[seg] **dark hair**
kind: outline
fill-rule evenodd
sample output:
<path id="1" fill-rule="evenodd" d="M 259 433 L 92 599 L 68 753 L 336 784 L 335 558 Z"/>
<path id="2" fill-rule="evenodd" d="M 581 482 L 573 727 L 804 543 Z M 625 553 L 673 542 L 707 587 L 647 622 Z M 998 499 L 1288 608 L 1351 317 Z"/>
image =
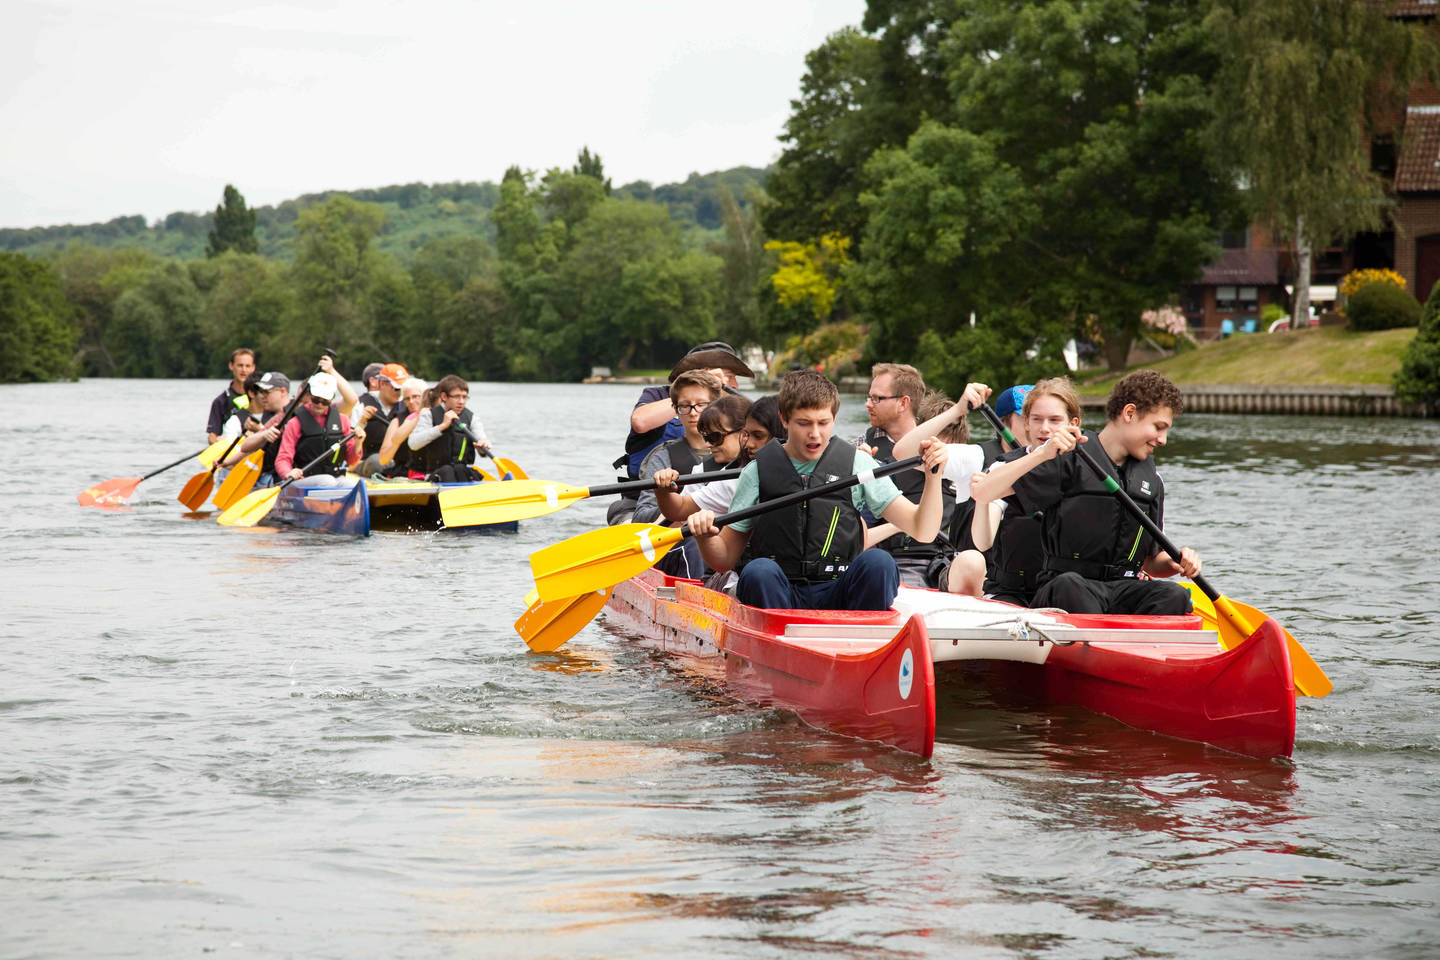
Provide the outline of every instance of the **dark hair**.
<path id="1" fill-rule="evenodd" d="M 260 391 L 259 383 L 263 378 L 265 374 L 257 370 L 248 375 L 244 383 L 244 388 L 247 393 Z"/>
<path id="2" fill-rule="evenodd" d="M 1183 412 L 1183 397 L 1178 387 L 1162 374 L 1152 370 L 1139 370 L 1126 375 L 1112 389 L 1106 404 L 1106 416 L 1109 421 L 1118 421 L 1126 405 L 1133 404 L 1138 414 L 1142 416 L 1161 407 L 1169 407 L 1173 416 Z"/>
<path id="3" fill-rule="evenodd" d="M 778 393 L 779 411 L 788 420 L 798 409 L 822 409 L 828 407 L 833 414 L 838 412 L 839 402 L 838 390 L 833 383 L 817 370 L 801 369 L 788 372 L 781 381 Z"/>
<path id="4" fill-rule="evenodd" d="M 747 419 L 754 420 L 766 429 L 773 438 L 783 443 L 787 438 L 787 432 L 779 416 L 778 395 L 773 394 L 762 396 L 752 404 L 747 414 Z"/>
<path id="5" fill-rule="evenodd" d="M 462 378 L 457 375 L 451 374 L 440 379 L 435 385 L 433 389 L 437 397 L 441 393 L 452 393 L 458 390 L 463 390 L 468 393 L 469 389 L 468 383 Z"/>
<path id="6" fill-rule="evenodd" d="M 751 407 L 751 402 L 745 397 L 727 393 L 715 400 L 701 413 L 698 424 L 698 430 L 702 433 L 719 430 L 731 430 L 743 428 L 746 417 Z"/>
<path id="7" fill-rule="evenodd" d="M 255 358 L 255 351 L 247 347 L 241 347 L 233 350 L 230 356 L 229 362 L 233 364 L 237 357 L 243 354 L 250 356 L 253 362 Z"/>

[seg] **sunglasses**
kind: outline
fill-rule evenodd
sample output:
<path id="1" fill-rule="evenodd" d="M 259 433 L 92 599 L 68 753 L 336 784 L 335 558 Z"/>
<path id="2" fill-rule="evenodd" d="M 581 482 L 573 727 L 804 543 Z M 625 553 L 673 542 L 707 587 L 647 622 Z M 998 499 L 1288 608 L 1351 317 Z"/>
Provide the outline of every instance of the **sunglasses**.
<path id="1" fill-rule="evenodd" d="M 331 400 L 311 396 L 309 401 L 312 406 L 315 405 L 327 406 L 331 404 Z"/>
<path id="2" fill-rule="evenodd" d="M 706 432 L 701 434 L 703 440 L 709 445 L 716 446 L 724 442 L 729 435 L 742 432 L 740 428 L 722 432 Z"/>

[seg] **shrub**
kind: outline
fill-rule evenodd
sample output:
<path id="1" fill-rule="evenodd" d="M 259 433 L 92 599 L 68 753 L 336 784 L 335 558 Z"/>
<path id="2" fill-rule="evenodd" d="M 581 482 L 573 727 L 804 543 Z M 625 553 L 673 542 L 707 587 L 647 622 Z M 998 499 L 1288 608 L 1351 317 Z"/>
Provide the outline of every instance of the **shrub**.
<path id="1" fill-rule="evenodd" d="M 1281 305 L 1274 303 L 1270 303 L 1265 305 L 1261 312 L 1260 318 L 1261 326 L 1268 330 L 1270 325 L 1277 320 L 1284 320 L 1289 318 L 1289 314 Z"/>
<path id="2" fill-rule="evenodd" d="M 1362 288 L 1376 284 L 1386 284 L 1404 291 L 1407 284 L 1402 276 L 1390 269 L 1363 269 L 1354 271 L 1342 278 L 1338 291 L 1341 303 L 1339 311 L 1343 315 L 1348 315 L 1348 301 Z"/>
<path id="3" fill-rule="evenodd" d="M 1394 386 L 1398 397 L 1406 402 L 1423 403 L 1434 407 L 1440 404 L 1440 283 L 1436 283 L 1426 303 L 1416 335 L 1402 355 L 1401 366 L 1394 379 Z"/>
<path id="4" fill-rule="evenodd" d="M 1400 287 L 1381 282 L 1368 284 L 1359 288 L 1349 300 L 1346 311 L 1352 331 L 1371 331 L 1418 325 L 1421 312 L 1420 304 Z"/>

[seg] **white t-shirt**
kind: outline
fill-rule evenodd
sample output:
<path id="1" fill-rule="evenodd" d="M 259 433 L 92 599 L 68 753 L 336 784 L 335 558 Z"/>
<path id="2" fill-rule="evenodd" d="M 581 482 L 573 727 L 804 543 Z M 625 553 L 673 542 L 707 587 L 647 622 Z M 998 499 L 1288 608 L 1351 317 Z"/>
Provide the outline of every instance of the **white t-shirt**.
<path id="1" fill-rule="evenodd" d="M 684 491 L 692 500 L 699 509 L 709 510 L 718 515 L 723 514 L 728 511 L 738 483 L 738 477 L 699 485 Z"/>

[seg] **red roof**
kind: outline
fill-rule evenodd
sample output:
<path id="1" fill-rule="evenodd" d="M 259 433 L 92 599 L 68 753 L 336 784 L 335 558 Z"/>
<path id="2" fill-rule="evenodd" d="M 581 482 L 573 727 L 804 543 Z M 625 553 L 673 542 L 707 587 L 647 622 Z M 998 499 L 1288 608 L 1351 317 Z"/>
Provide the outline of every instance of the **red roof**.
<path id="1" fill-rule="evenodd" d="M 1440 190 L 1440 111 L 1435 108 L 1412 108 L 1407 111 L 1402 138 L 1402 151 L 1396 167 L 1395 188 L 1396 192 L 1423 192 Z"/>
<path id="2" fill-rule="evenodd" d="M 1225 249 L 1218 260 L 1203 268 L 1201 285 L 1249 285 L 1257 286 L 1274 285 L 1278 283 L 1277 252 L 1276 248 L 1259 248 L 1255 249 Z"/>

